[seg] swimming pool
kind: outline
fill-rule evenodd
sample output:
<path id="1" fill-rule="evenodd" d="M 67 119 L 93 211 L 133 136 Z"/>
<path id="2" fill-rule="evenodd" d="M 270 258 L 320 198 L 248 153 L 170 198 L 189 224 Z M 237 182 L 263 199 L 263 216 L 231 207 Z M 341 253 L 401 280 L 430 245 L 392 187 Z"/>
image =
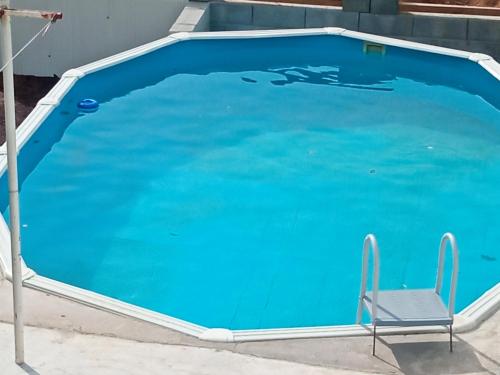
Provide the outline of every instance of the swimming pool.
<path id="1" fill-rule="evenodd" d="M 381 289 L 432 287 L 435 278 L 438 242 L 443 232 L 454 232 L 461 250 L 461 268 L 457 297 L 458 312 L 499 282 L 500 200 L 500 102 L 498 78 L 475 62 L 464 58 L 390 46 L 389 42 L 370 50 L 361 39 L 315 33 L 277 37 L 182 40 L 80 77 L 76 70 L 65 77 L 73 79 L 61 101 L 41 101 L 52 109 L 32 132 L 20 152 L 22 234 L 24 259 L 39 275 L 205 327 L 237 330 L 345 325 L 354 323 L 359 288 L 362 239 L 367 232 L 376 233 L 381 249 Z M 100 101 L 98 112 L 80 113 L 76 104 L 86 97 Z M 4 180 L 0 203 L 7 219 L 7 198 Z"/>

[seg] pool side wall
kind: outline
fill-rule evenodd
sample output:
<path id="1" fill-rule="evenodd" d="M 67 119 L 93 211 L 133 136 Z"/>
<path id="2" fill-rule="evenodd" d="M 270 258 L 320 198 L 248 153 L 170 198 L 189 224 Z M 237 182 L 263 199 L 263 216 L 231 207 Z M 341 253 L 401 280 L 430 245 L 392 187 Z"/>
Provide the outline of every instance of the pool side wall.
<path id="1" fill-rule="evenodd" d="M 209 39 L 237 39 L 324 35 L 334 35 L 419 51 L 456 57 L 470 60 L 478 64 L 500 81 L 500 65 L 490 56 L 384 37 L 352 31 L 340 28 L 322 28 L 317 29 L 223 32 L 178 33 L 130 50 L 66 72 L 54 87 L 38 104 L 17 130 L 18 153 L 79 79 L 89 74 L 119 64 L 181 41 Z M 165 327 L 205 340 L 224 342 L 236 342 L 299 338 L 354 336 L 371 334 L 367 326 L 353 325 L 283 329 L 247 330 L 210 329 L 145 309 L 108 297 L 40 276 L 23 263 L 23 280 L 25 286 L 64 297 L 100 309 L 150 322 Z M 455 316 L 455 332 L 461 332 L 473 329 L 500 307 L 500 282 L 474 302 Z M 10 242 L 7 224 L 2 216 L 0 220 L 0 267 L 9 281 L 12 275 L 11 269 Z M 401 334 L 423 332 L 446 332 L 446 327 L 391 328 L 382 326 L 380 333 Z M 7 162 L 5 144 L 0 147 L 0 176 L 5 174 Z"/>

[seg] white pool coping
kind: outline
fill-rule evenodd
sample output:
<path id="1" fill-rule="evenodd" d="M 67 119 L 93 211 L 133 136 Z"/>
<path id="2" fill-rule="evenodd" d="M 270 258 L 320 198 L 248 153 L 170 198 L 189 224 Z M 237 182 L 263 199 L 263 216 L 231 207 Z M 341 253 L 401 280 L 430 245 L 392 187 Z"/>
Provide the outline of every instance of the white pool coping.
<path id="1" fill-rule="evenodd" d="M 178 33 L 98 61 L 67 71 L 47 95 L 41 99 L 33 110 L 17 130 L 17 141 L 18 151 L 24 146 L 31 136 L 58 105 L 64 96 L 81 77 L 138 57 L 169 45 L 188 40 L 217 39 L 239 39 L 323 35 L 334 35 L 414 50 L 457 57 L 470 60 L 478 64 L 500 81 L 500 64 L 488 55 L 446 48 L 347 30 L 342 28 L 320 28 L 311 29 L 241 31 Z M 370 335 L 370 328 L 362 325 L 348 325 L 275 329 L 237 330 L 207 328 L 133 305 L 96 293 L 43 277 L 38 275 L 23 262 L 23 282 L 25 286 L 67 298 L 99 309 L 142 320 L 205 340 L 221 342 L 236 342 L 302 338 L 357 336 Z M 455 316 L 454 331 L 458 333 L 472 330 L 496 311 L 500 304 L 500 282 Z M 10 281 L 12 275 L 11 268 L 10 241 L 9 231 L 3 216 L 0 216 L 0 267 Z M 447 332 L 447 327 L 381 327 L 376 330 L 382 334 L 398 334 L 436 332 Z M 5 173 L 7 164 L 5 144 L 0 147 L 0 174 Z"/>

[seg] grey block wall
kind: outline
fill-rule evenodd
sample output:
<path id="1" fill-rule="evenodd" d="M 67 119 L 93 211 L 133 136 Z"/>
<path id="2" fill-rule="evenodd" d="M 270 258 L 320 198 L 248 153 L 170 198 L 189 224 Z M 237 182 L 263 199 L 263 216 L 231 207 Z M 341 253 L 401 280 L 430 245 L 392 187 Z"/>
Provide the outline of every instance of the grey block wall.
<path id="1" fill-rule="evenodd" d="M 259 27 L 254 24 L 253 20 L 254 6 L 250 4 L 242 3 L 234 3 L 212 2 L 211 5 L 211 18 L 210 27 L 212 31 L 239 30 L 245 30 L 258 29 Z"/>
<path id="2" fill-rule="evenodd" d="M 305 27 L 309 28 L 328 27 L 340 27 L 353 30 L 357 29 L 358 27 L 360 13 L 356 12 L 339 11 L 335 9 L 321 8 L 306 8 L 305 21 Z"/>
<path id="3" fill-rule="evenodd" d="M 342 2 L 343 8 L 344 11 L 353 12 L 370 12 L 370 0 L 346 0 Z"/>
<path id="4" fill-rule="evenodd" d="M 399 1 L 397 0 L 371 0 L 370 7 L 370 13 L 377 14 L 395 14 L 399 13 Z"/>
<path id="5" fill-rule="evenodd" d="M 214 31 L 231 30 L 277 29 L 288 28 L 341 27 L 351 30 L 387 36 L 430 44 L 488 54 L 500 61 L 500 17 L 494 17 L 418 14 L 414 13 L 382 14 L 369 13 L 366 7 L 375 4 L 374 0 L 367 0 L 351 1 L 353 11 L 347 11 L 337 7 L 302 6 L 278 4 L 238 3 L 215 0 L 210 2 L 210 29 Z"/>
<path id="6" fill-rule="evenodd" d="M 466 40 L 467 36 L 468 19 L 459 17 L 440 17 L 421 15 L 417 15 L 412 17 L 414 22 L 413 29 L 413 36 L 417 37 L 436 38 L 448 38 Z"/>
<path id="7" fill-rule="evenodd" d="M 396 36 L 400 37 L 405 36 L 412 36 L 413 30 L 413 18 L 410 14 L 390 15 L 378 15 L 366 13 L 360 15 L 358 27 L 358 31 L 375 34 L 378 34 L 386 36 Z"/>
<path id="8" fill-rule="evenodd" d="M 263 4 L 259 6 L 253 6 L 253 24 L 258 27 L 275 28 L 301 28 L 305 27 L 305 16 L 306 10 L 304 7 L 292 6 L 280 6 Z"/>

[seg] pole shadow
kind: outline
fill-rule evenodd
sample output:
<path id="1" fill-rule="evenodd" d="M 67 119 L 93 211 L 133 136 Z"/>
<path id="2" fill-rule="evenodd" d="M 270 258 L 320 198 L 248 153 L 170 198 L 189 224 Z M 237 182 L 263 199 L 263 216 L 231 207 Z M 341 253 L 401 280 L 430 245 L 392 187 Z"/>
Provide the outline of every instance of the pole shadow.
<path id="1" fill-rule="evenodd" d="M 25 363 L 22 364 L 18 366 L 27 374 L 30 375 L 41 375 L 39 372 L 34 369 L 29 365 Z"/>

